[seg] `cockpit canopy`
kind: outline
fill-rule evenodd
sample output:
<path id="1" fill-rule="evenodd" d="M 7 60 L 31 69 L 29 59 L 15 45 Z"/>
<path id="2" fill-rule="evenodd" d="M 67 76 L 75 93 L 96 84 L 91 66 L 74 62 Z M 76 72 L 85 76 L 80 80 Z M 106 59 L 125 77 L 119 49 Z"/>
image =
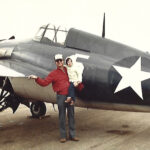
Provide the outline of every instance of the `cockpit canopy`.
<path id="1" fill-rule="evenodd" d="M 33 39 L 35 41 L 39 41 L 39 42 L 51 45 L 62 46 L 64 45 L 66 37 L 68 32 L 66 28 L 62 27 L 61 26 L 57 27 L 51 24 L 47 24 L 49 25 L 45 25 L 41 27 L 40 27 L 38 31 Z"/>

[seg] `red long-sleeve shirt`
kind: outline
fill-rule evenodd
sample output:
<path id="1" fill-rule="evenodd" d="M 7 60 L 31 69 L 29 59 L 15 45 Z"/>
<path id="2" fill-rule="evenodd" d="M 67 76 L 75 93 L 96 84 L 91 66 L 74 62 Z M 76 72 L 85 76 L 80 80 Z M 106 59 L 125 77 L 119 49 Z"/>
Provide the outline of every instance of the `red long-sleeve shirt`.
<path id="1" fill-rule="evenodd" d="M 53 89 L 56 93 L 57 91 L 57 94 L 63 95 L 67 95 L 68 94 L 68 90 L 69 86 L 70 85 L 68 76 L 67 71 L 67 70 L 64 66 L 64 71 L 58 68 L 55 70 L 54 70 L 48 74 L 48 76 L 44 79 L 42 79 L 39 77 L 35 80 L 38 84 L 42 86 L 46 86 L 50 84 L 51 83 L 52 83 Z"/>

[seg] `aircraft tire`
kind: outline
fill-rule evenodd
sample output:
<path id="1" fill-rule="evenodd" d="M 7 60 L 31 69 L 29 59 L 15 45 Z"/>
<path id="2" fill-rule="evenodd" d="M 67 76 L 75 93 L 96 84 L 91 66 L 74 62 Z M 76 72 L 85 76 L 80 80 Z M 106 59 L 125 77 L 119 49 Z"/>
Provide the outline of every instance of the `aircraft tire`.
<path id="1" fill-rule="evenodd" d="M 46 113 L 46 106 L 44 102 L 39 101 L 37 102 L 32 102 L 31 107 L 30 105 L 30 109 L 32 116 L 32 117 L 39 118 L 40 116 L 44 116 Z"/>

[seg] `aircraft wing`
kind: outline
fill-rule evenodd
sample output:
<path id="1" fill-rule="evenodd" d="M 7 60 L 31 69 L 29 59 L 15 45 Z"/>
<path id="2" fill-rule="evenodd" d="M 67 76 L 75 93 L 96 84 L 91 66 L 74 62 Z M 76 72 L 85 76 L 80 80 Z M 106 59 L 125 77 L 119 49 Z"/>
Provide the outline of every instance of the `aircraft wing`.
<path id="1" fill-rule="evenodd" d="M 5 60 L 3 59 L 1 60 L 0 61 L 0 77 L 23 77 L 28 76 L 32 74 L 42 77 L 45 77 L 49 72 L 43 69 L 38 66 L 33 65 L 28 63 L 14 60 L 6 59 Z"/>
<path id="2" fill-rule="evenodd" d="M 28 76 L 32 74 L 42 77 L 42 78 L 46 76 L 49 72 L 50 71 L 47 71 L 38 66 L 33 65 L 28 63 L 12 59 L 0 59 L 0 88 L 2 89 L 0 95 L 0 112 L 9 107 L 12 108 L 13 112 L 14 113 L 17 109 L 20 103 L 24 104 L 29 107 L 29 102 L 23 99 L 16 99 L 14 96 L 13 92 L 14 91 L 16 96 L 20 96 L 26 98 L 38 100 L 38 99 L 42 100 L 43 99 L 45 100 L 51 94 L 53 97 L 53 101 L 55 101 L 55 95 L 53 91 L 51 86 L 49 87 L 43 88 L 37 85 L 32 79 L 28 80 L 27 77 Z M 6 95 L 4 91 L 9 91 L 11 93 L 11 90 L 12 92 L 12 94 L 10 94 L 7 92 L 6 93 L 10 95 Z M 38 95 L 37 93 L 44 93 Z M 4 79 L 4 77 L 9 77 Z M 50 88 L 52 92 L 48 92 L 50 91 Z M 44 97 L 44 98 L 42 97 L 43 95 Z M 12 89 L 13 87 L 13 91 L 12 90 Z"/>
<path id="3" fill-rule="evenodd" d="M 20 73 L 14 70 L 2 65 L 0 65 L 0 69 L 1 73 L 0 71 L 0 76 L 7 77 L 5 76 L 18 77 L 22 77 L 26 76 L 22 73 Z"/>

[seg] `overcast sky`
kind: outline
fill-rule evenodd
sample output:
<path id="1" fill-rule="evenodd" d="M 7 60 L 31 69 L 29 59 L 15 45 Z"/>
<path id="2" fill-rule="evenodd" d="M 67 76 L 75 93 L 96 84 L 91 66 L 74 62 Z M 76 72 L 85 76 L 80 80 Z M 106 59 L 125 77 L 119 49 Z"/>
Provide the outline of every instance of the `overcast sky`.
<path id="1" fill-rule="evenodd" d="M 150 4 L 150 0 L 0 0 L 0 39 L 8 38 L 12 35 L 16 35 L 16 39 L 31 37 L 34 36 L 40 26 L 49 23 L 56 25 L 61 25 L 68 28 L 72 27 L 86 31 L 91 33 L 96 34 L 101 36 L 102 29 L 103 13 L 106 12 L 106 38 L 126 44 L 144 51 L 150 51 L 150 10 L 149 8 Z"/>

